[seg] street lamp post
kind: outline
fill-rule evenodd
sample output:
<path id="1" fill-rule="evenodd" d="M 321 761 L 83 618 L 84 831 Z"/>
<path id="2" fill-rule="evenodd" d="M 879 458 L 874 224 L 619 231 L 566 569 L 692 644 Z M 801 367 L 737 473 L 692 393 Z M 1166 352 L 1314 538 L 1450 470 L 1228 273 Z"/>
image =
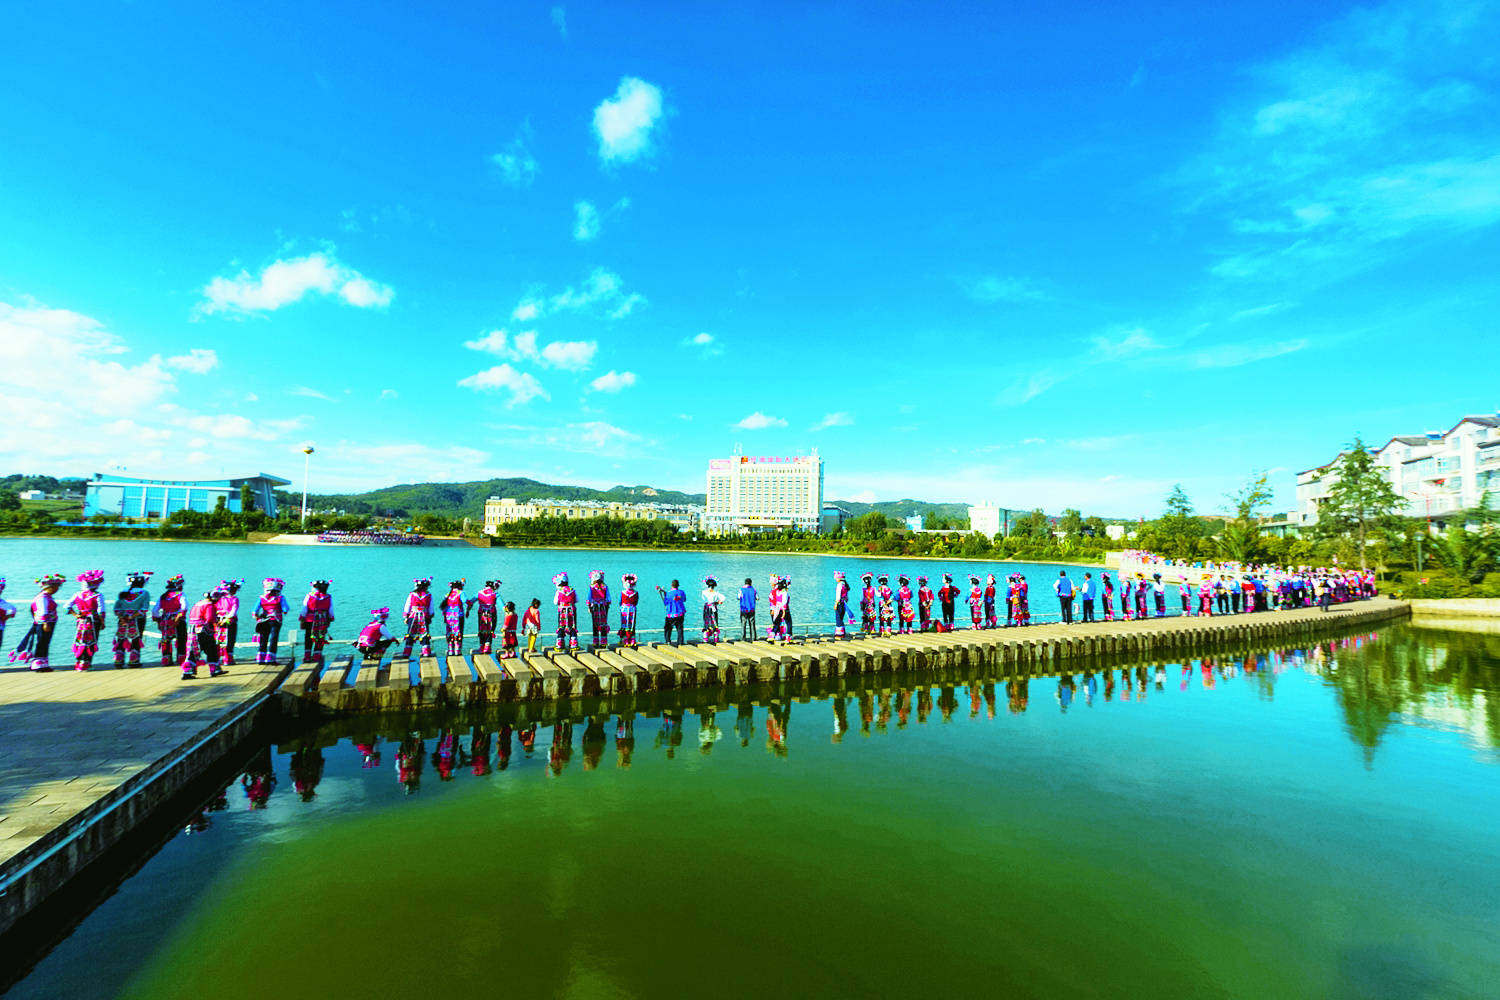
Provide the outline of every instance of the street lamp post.
<path id="1" fill-rule="evenodd" d="M 301 512 L 301 528 L 305 530 L 305 526 L 307 515 L 308 481 L 309 477 L 310 457 L 315 449 L 310 443 L 302 448 L 305 457 L 304 464 L 304 488 Z"/>

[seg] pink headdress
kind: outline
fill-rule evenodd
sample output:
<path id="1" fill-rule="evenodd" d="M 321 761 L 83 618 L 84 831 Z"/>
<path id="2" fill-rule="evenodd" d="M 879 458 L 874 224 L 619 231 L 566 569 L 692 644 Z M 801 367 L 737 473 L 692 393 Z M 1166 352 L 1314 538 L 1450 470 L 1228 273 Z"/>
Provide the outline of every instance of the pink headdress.
<path id="1" fill-rule="evenodd" d="M 220 582 L 220 588 L 228 593 L 233 593 L 238 590 L 243 583 L 243 580 L 227 579 Z"/>
<path id="2" fill-rule="evenodd" d="M 928 581 L 928 577 L 924 575 L 919 575 L 917 578 L 917 582 L 921 585 L 925 585 Z"/>
<path id="3" fill-rule="evenodd" d="M 711 575 L 704 578 L 703 582 L 705 586 L 712 587 L 716 587 L 717 583 L 716 578 Z"/>
<path id="4" fill-rule="evenodd" d="M 387 618 L 390 613 L 390 607 L 382 607 L 384 608 L 372 609 L 370 613 L 373 620 L 381 620 Z"/>
<path id="5" fill-rule="evenodd" d="M 421 588 L 430 587 L 432 580 L 430 577 L 424 577 L 420 578 L 414 578 L 413 582 L 414 588 Z"/>
<path id="6" fill-rule="evenodd" d="M 604 572 L 597 570 L 590 571 L 588 575 L 591 582 L 598 582 L 602 581 L 604 577 Z"/>
<path id="7" fill-rule="evenodd" d="M 263 588 L 268 592 L 275 590 L 279 590 L 283 589 L 285 585 L 285 581 L 280 578 L 265 578 L 263 582 Z"/>
<path id="8" fill-rule="evenodd" d="M 559 572 L 553 576 L 552 581 L 556 586 L 563 586 L 568 584 L 568 578 L 566 572 Z"/>
<path id="9" fill-rule="evenodd" d="M 66 581 L 65 575 L 57 573 L 43 575 L 35 580 L 37 584 L 43 587 L 55 585 L 60 585 Z"/>
<path id="10" fill-rule="evenodd" d="M 102 582 L 104 578 L 104 574 L 102 570 L 95 569 L 83 573 L 78 576 L 77 580 L 91 587 L 96 586 Z"/>
<path id="11" fill-rule="evenodd" d="M 626 573 L 622 575 L 621 580 L 622 584 L 628 586 L 633 586 L 637 581 L 637 576 L 632 573 Z"/>
<path id="12" fill-rule="evenodd" d="M 987 575 L 987 583 L 992 585 L 996 582 L 996 576 L 992 573 Z"/>
<path id="13" fill-rule="evenodd" d="M 835 580 L 842 582 L 846 579 L 844 571 L 835 570 L 833 574 Z"/>
<path id="14" fill-rule="evenodd" d="M 322 590 L 331 585 L 331 578 L 325 579 L 318 579 L 311 581 L 311 585 L 313 588 Z"/>

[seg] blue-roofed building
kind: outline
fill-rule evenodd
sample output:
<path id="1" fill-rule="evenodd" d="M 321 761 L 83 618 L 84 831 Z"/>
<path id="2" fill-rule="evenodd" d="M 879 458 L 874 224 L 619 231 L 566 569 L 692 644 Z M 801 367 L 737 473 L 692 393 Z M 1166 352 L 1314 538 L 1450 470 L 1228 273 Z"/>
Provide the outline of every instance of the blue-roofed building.
<path id="1" fill-rule="evenodd" d="M 185 509 L 208 513 L 214 510 L 220 497 L 224 497 L 226 508 L 232 512 L 241 512 L 242 486 L 250 486 L 254 509 L 262 511 L 272 518 L 278 514 L 274 490 L 291 484 L 289 480 L 262 473 L 251 476 L 209 481 L 176 481 L 140 479 L 107 474 L 97 474 L 85 484 L 83 515 L 85 519 L 98 515 L 115 515 L 134 522 L 154 522 L 164 520 L 173 513 Z"/>

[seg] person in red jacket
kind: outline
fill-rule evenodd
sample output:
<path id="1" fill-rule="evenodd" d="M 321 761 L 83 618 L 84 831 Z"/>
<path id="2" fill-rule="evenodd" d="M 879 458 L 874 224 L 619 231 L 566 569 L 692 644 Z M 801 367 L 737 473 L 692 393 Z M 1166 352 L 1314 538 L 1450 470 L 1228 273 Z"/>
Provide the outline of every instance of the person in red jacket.
<path id="1" fill-rule="evenodd" d="M 954 626 L 956 601 L 961 592 L 953 583 L 952 575 L 944 574 L 944 586 L 937 591 L 941 610 L 941 631 L 951 631 Z"/>

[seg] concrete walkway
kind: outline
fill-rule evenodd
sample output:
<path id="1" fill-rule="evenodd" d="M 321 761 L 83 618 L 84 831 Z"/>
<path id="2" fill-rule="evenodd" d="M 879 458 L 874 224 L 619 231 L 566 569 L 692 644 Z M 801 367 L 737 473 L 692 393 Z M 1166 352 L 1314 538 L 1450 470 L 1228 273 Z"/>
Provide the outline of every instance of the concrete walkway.
<path id="1" fill-rule="evenodd" d="M 224 677 L 182 681 L 177 667 L 150 667 L 120 670 L 106 665 L 81 674 L 69 669 L 41 675 L 17 667 L 0 671 L 0 886 L 6 911 L 15 901 L 18 873 L 86 827 L 115 804 L 167 779 L 174 788 L 213 762 L 200 752 L 197 760 L 184 766 L 191 750 L 225 722 L 274 690 L 291 666 L 265 666 L 237 664 Z M 113 842 L 113 834 L 94 833 L 86 850 L 69 847 L 66 868 L 76 871 Z"/>

